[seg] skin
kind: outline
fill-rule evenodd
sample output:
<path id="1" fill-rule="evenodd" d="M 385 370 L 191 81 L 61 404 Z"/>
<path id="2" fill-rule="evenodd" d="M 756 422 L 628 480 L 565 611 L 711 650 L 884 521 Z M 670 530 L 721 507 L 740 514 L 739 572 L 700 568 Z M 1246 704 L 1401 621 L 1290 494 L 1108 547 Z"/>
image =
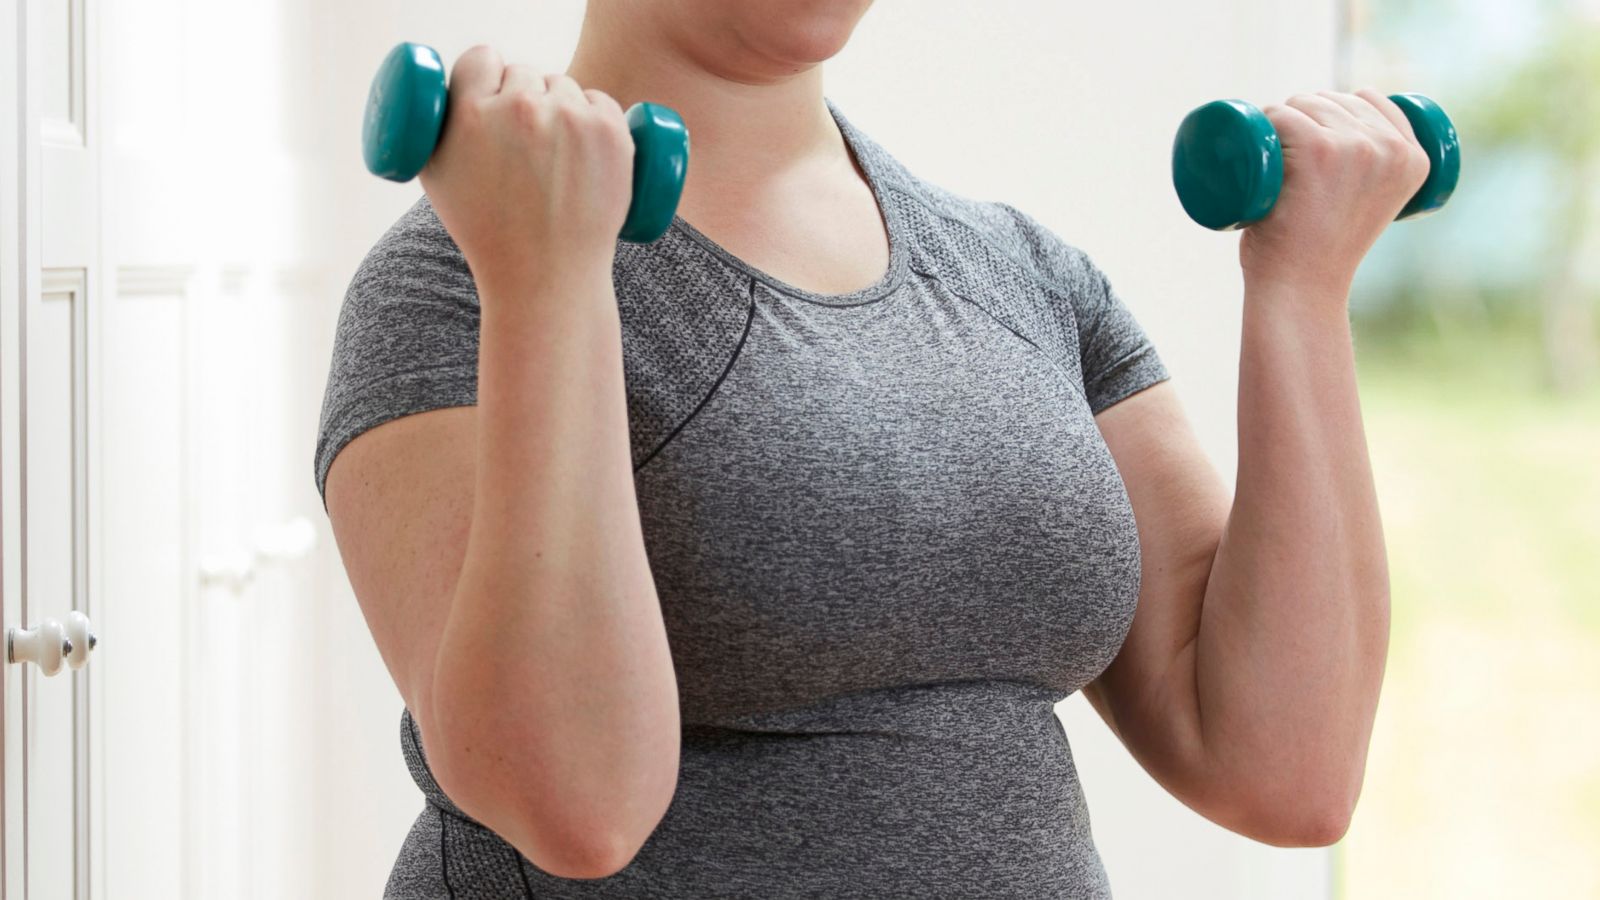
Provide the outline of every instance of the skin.
<path id="1" fill-rule="evenodd" d="M 824 106 L 820 63 L 841 49 L 871 0 L 592 0 L 569 73 L 548 76 L 475 46 L 453 66 L 450 122 L 421 182 L 470 266 L 480 293 L 479 405 L 404 416 L 357 436 L 333 462 L 325 490 L 335 536 L 368 625 L 420 732 L 435 777 L 457 803 L 548 873 L 598 879 L 625 868 L 659 822 L 675 792 L 680 738 L 676 681 L 644 546 L 632 478 L 616 299 L 610 279 L 616 236 L 625 214 L 632 151 L 621 110 L 643 98 L 671 105 L 693 124 L 695 155 L 679 214 L 740 257 L 790 283 L 838 294 L 875 282 L 888 265 L 887 233 L 870 191 Z M 1278 208 L 1240 240 L 1246 290 L 1239 387 L 1237 493 L 1231 497 L 1201 449 L 1170 385 L 1154 385 L 1096 417 L 1127 486 L 1139 528 L 1144 567 L 1137 614 L 1120 656 L 1084 693 L 1134 757 L 1179 800 L 1229 829 L 1280 846 L 1325 845 L 1344 834 L 1359 791 L 1388 641 L 1388 588 L 1384 548 L 1357 398 L 1346 298 L 1358 262 L 1427 175 L 1427 162 L 1399 111 L 1378 93 L 1301 95 L 1265 110 L 1284 138 L 1287 178 Z"/>

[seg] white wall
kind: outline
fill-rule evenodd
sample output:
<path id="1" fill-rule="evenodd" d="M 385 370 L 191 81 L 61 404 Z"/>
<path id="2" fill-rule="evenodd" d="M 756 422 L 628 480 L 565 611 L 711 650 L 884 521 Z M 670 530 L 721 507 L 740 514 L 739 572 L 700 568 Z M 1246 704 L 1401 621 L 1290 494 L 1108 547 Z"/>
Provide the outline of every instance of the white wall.
<path id="1" fill-rule="evenodd" d="M 1240 291 L 1235 238 L 1203 232 L 1182 217 L 1167 170 L 1172 131 L 1187 109 L 1218 96 L 1239 96 L 1263 102 L 1333 85 L 1336 33 L 1334 0 L 1067 4 L 1054 0 L 978 3 L 967 0 L 879 0 L 846 53 L 829 65 L 829 92 L 849 117 L 915 171 L 961 193 L 1013 202 L 1092 253 L 1133 307 L 1167 361 L 1208 451 L 1230 480 L 1234 463 L 1234 407 Z M 290 296 L 304 329 L 278 377 L 285 379 L 283 406 L 271 410 L 294 476 L 284 486 L 287 505 L 324 521 L 310 479 L 311 440 L 342 286 L 365 249 L 414 198 L 418 189 L 373 180 L 361 170 L 357 134 L 369 77 L 384 52 L 399 39 L 426 40 L 451 59 L 473 42 L 493 41 L 506 56 L 559 70 L 570 56 L 581 12 L 580 0 L 472 0 L 445 4 L 434 0 L 285 0 L 278 20 L 258 36 L 276 82 L 240 99 L 281 126 L 272 169 L 246 194 L 263 205 L 232 210 L 241 221 L 260 208 L 289 218 L 270 228 L 272 249 L 303 275 Z M 322 897 L 374 896 L 421 801 L 401 764 L 397 740 L 398 700 L 369 638 L 328 539 L 318 559 L 319 596 L 300 607 L 316 617 L 304 643 L 282 649 L 312 671 L 315 726 L 300 762 L 316 761 L 305 793 L 315 805 L 292 824 L 312 831 L 312 879 Z M 1091 802 L 1095 831 L 1119 898 L 1325 896 L 1327 852 L 1274 850 L 1232 836 L 1185 810 L 1145 777 L 1079 697 L 1061 707 Z"/>

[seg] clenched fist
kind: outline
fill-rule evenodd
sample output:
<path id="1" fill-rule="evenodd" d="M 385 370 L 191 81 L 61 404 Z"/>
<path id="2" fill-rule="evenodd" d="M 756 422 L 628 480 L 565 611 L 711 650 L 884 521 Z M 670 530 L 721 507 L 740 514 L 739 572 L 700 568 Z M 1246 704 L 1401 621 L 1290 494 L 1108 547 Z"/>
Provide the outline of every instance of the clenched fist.
<path id="1" fill-rule="evenodd" d="M 550 266 L 582 264 L 608 265 L 629 206 L 634 147 L 620 104 L 599 90 L 586 90 L 563 74 L 542 75 L 525 65 L 505 65 L 496 50 L 480 44 L 460 56 L 451 72 L 447 118 L 436 151 L 419 176 L 430 201 L 479 281 Z"/>
<path id="2" fill-rule="evenodd" d="M 1369 89 L 1352 94 L 1329 92 L 1296 95 L 1283 104 L 1263 108 L 1280 135 L 1285 169 L 1283 189 L 1272 213 L 1241 236 L 1241 260 L 1247 281 L 1324 286 L 1344 296 L 1363 256 L 1427 179 L 1431 165 L 1401 109 L 1385 96 Z"/>

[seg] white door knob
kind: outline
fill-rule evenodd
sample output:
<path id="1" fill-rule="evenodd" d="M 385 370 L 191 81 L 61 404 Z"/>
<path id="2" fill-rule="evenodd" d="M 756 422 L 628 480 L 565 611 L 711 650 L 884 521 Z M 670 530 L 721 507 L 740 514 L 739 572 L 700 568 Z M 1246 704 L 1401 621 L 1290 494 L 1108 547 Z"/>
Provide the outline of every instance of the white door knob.
<path id="1" fill-rule="evenodd" d="M 87 616 L 76 610 L 68 613 L 64 629 L 67 641 L 66 648 L 68 665 L 74 670 L 82 668 L 87 662 L 90 654 L 97 646 L 98 639 L 92 630 L 91 623 Z"/>
<path id="2" fill-rule="evenodd" d="M 304 516 L 297 516 L 276 526 L 256 530 L 254 547 L 202 558 L 198 566 L 200 583 L 207 586 L 223 586 L 240 593 L 268 565 L 289 563 L 305 556 L 314 548 L 317 540 L 316 528 Z"/>
<path id="3" fill-rule="evenodd" d="M 45 676 L 52 676 L 60 670 L 63 659 L 73 653 L 74 647 L 61 623 L 51 618 L 46 618 L 32 629 L 8 628 L 6 633 L 7 659 L 9 663 L 35 662 Z"/>

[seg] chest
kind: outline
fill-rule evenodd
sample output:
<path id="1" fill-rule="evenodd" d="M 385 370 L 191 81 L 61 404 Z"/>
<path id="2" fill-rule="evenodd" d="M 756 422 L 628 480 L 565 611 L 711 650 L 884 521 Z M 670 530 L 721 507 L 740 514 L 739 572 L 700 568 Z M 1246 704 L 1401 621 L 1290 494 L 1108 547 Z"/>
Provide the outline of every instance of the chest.
<path id="1" fill-rule="evenodd" d="M 1138 585 L 1138 540 L 1123 486 L 1084 400 L 1077 372 L 968 302 L 914 277 L 878 301 L 855 307 L 831 308 L 755 289 L 739 345 L 715 382 L 635 475 L 645 538 L 679 676 L 680 693 L 690 720 L 713 721 L 809 702 L 844 692 L 954 679 L 1001 678 L 1031 682 L 1066 695 L 1103 670 L 1125 635 Z"/>

